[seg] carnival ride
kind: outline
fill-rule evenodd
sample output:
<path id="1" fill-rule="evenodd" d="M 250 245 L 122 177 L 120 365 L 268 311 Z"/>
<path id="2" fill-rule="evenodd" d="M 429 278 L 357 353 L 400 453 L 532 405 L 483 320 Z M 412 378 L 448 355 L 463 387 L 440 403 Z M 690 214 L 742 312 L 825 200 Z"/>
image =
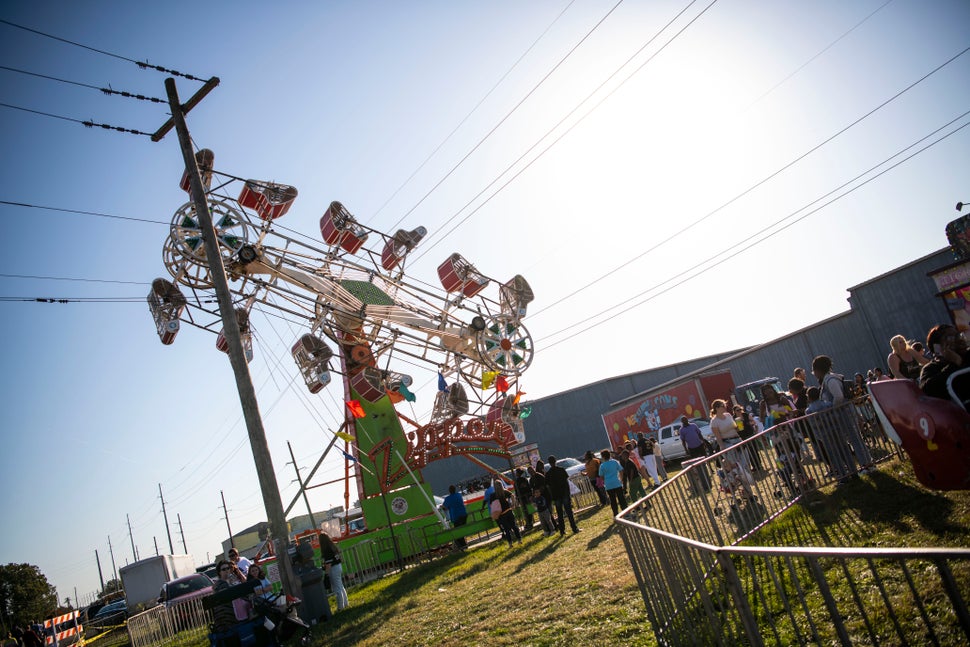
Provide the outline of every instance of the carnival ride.
<path id="1" fill-rule="evenodd" d="M 318 222 L 323 246 L 284 233 L 273 223 L 287 213 L 299 193 L 294 186 L 232 178 L 213 191 L 214 154 L 206 148 L 196 154 L 219 249 L 224 263 L 247 360 L 253 357 L 252 311 L 270 311 L 307 326 L 290 351 L 309 393 L 318 393 L 331 382 L 333 372 L 341 375 L 346 405 L 344 428 L 337 435 L 345 439 L 345 455 L 354 468 L 357 489 L 369 530 L 436 512 L 419 470 L 432 461 L 460 455 L 487 467 L 476 455 L 509 457 L 509 447 L 523 440 L 518 381 L 534 357 L 532 338 L 522 322 L 534 293 L 521 275 L 500 283 L 484 274 L 458 253 L 451 254 L 437 268 L 441 289 L 407 277 L 406 258 L 428 233 L 424 226 L 388 234 L 362 225 L 341 202 L 333 201 Z M 177 208 L 161 255 L 170 278 L 153 281 L 148 302 L 162 344 L 173 344 L 183 323 L 218 334 L 216 348 L 227 350 L 194 201 Z M 420 424 L 395 408 L 397 403 L 413 399 L 411 368 L 427 367 L 438 382 L 430 420 Z M 229 198 L 223 188 L 242 182 L 237 199 Z M 186 172 L 179 185 L 191 194 Z"/>
<path id="2" fill-rule="evenodd" d="M 918 480 L 927 487 L 939 490 L 970 490 L 970 416 L 964 403 L 955 394 L 952 387 L 953 381 L 970 377 L 970 369 L 964 369 L 953 374 L 948 385 L 951 397 L 944 399 L 925 395 L 913 380 L 901 379 L 874 382 L 869 385 L 873 406 L 887 435 L 907 452 Z"/>

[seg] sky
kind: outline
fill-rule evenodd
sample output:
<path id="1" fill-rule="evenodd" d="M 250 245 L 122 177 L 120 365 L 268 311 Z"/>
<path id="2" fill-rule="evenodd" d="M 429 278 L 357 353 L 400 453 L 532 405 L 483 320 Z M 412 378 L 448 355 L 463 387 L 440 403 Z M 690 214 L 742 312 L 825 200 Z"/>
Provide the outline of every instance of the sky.
<path id="1" fill-rule="evenodd" d="M 227 537 L 222 494 L 234 532 L 266 518 L 229 360 L 214 348 L 214 335 L 185 325 L 173 346 L 160 344 L 144 299 L 153 278 L 167 276 L 161 256 L 173 215 L 188 199 L 178 186 L 183 164 L 174 131 L 157 144 L 142 135 L 80 125 L 82 120 L 151 134 L 168 118 L 167 105 L 101 93 L 97 87 L 164 99 L 166 73 L 138 68 L 134 60 L 221 83 L 187 117 L 195 145 L 215 150 L 217 171 L 297 186 L 300 195 L 278 225 L 319 242 L 318 217 L 338 199 L 363 223 L 382 232 L 424 226 L 430 232 L 408 260 L 408 278 L 437 285 L 435 268 L 456 251 L 492 278 L 526 277 L 536 295 L 525 321 L 536 351 L 519 384 L 532 400 L 614 376 L 764 342 L 848 309 L 848 288 L 946 246 L 944 231 L 958 201 L 970 202 L 970 2 L 937 0 L 622 2 L 593 0 L 364 2 L 196 3 L 59 2 L 2 4 L 0 17 L 0 144 L 5 152 L 0 187 L 0 345 L 3 436 L 0 562 L 35 563 L 64 598 L 87 600 L 99 587 L 96 550 L 106 577 L 125 563 L 169 549 L 160 488 L 176 553 L 185 548 L 202 565 Z M 305 478 L 343 417 L 342 391 L 336 383 L 312 397 L 302 386 L 288 348 L 303 331 L 291 321 L 256 312 L 252 374 L 284 506 L 299 492 L 287 442 Z M 308 492 L 314 511 L 345 503 L 342 483 L 343 458 L 327 457 Z M 417 401 L 408 414 L 426 420 L 436 391 L 433 371 L 414 375 Z M 201 84 L 181 76 L 176 82 L 184 102 Z"/>

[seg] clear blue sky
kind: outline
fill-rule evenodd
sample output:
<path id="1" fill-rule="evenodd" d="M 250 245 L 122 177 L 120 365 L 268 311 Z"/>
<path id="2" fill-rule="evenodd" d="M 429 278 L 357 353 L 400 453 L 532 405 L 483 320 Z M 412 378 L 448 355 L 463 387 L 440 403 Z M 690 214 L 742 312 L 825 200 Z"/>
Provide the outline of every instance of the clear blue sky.
<path id="1" fill-rule="evenodd" d="M 521 383 L 529 398 L 542 397 L 599 379 L 768 340 L 847 309 L 847 288 L 945 246 L 944 228 L 959 200 L 970 202 L 970 128 L 966 128 L 970 93 L 970 7 L 966 1 L 757 2 L 724 0 L 707 3 L 565 1 L 423 2 L 144 3 L 102 2 L 4 3 L 1 19 L 124 57 L 223 82 L 188 118 L 196 144 L 215 150 L 220 171 L 296 185 L 301 195 L 280 224 L 315 237 L 320 216 L 332 200 L 341 200 L 363 223 L 385 231 L 424 225 L 430 233 L 410 267 L 416 277 L 435 283 L 434 268 L 458 250 L 491 277 L 526 276 L 537 295 L 526 321 L 538 353 Z M 157 491 L 162 484 L 177 552 L 179 514 L 188 549 L 201 564 L 226 535 L 219 492 L 224 490 L 234 530 L 266 518 L 229 365 L 209 334 L 186 327 L 172 347 L 160 345 L 144 300 L 151 279 L 163 275 L 162 248 L 172 215 L 187 199 L 178 187 L 182 161 L 174 134 L 162 141 L 83 126 L 60 117 L 152 132 L 166 119 L 166 107 L 1 69 L 2 103 L 43 113 L 0 107 L 2 250 L 0 269 L 3 434 L 0 562 L 36 563 L 64 596 L 86 596 L 98 587 L 94 550 L 110 572 L 109 535 L 118 567 L 132 560 L 126 513 L 141 557 L 169 549 Z M 341 390 L 334 385 L 312 399 L 290 386 L 296 371 L 286 351 L 299 331 L 257 314 L 256 358 L 251 365 L 285 506 L 297 491 L 285 443 L 290 440 L 302 468 L 314 465 L 342 414 Z M 165 74 L 0 23 L 0 66 L 160 98 Z M 343 503 L 342 487 L 315 488 L 314 509 Z M 417 417 L 430 411 L 435 385 L 418 375 Z M 329 458 L 314 481 L 338 478 L 343 461 Z M 120 219 L 18 206 L 8 202 L 118 215 Z M 70 298 L 55 304 L 8 301 L 8 297 Z M 180 79 L 183 101 L 199 84 Z"/>

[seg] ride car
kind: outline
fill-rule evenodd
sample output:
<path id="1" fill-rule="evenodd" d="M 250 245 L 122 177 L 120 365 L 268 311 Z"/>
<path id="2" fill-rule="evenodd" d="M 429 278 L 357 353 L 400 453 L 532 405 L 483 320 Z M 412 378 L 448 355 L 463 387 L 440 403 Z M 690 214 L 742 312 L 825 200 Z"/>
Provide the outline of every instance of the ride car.
<path id="1" fill-rule="evenodd" d="M 206 575 L 202 573 L 193 573 L 167 582 L 163 585 L 158 598 L 159 603 L 168 607 L 175 603 L 204 597 L 212 593 L 213 587 L 213 581 Z"/>

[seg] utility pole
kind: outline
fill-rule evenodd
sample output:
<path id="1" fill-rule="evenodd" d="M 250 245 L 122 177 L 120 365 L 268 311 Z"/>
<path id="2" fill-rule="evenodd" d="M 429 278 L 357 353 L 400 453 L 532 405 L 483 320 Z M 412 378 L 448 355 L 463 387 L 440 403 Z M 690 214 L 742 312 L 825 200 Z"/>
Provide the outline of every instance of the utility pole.
<path id="1" fill-rule="evenodd" d="M 102 570 L 98 553 L 97 548 L 95 550 L 96 561 L 99 573 L 99 579 L 101 587 L 101 592 L 104 592 L 105 584 L 103 578 Z"/>
<path id="2" fill-rule="evenodd" d="M 183 546 L 183 553 L 188 555 L 187 547 L 184 534 L 184 530 L 182 524 L 179 513 L 177 513 L 177 518 Z"/>
<path id="3" fill-rule="evenodd" d="M 287 444 L 293 465 L 297 476 L 297 480 L 308 511 L 311 525 L 315 530 L 318 529 L 308 499 L 304 485 L 290 442 L 287 440 Z"/>
<path id="4" fill-rule="evenodd" d="M 167 519 L 167 515 L 165 505 L 161 484 L 159 482 L 159 494 L 161 501 L 163 516 L 164 521 L 167 534 L 170 551 L 169 555 L 170 554 L 174 554 L 174 550 L 172 540 L 169 524 Z M 158 554 L 157 545 L 156 541 L 156 554 Z"/>
<path id="5" fill-rule="evenodd" d="M 153 539 L 156 552 L 156 556 L 159 556 L 159 552 L 157 540 L 157 536 L 153 536 Z"/>
<path id="6" fill-rule="evenodd" d="M 222 505 L 227 526 L 227 530 L 229 534 L 230 544 L 232 548 L 235 548 L 234 538 L 231 529 L 227 510 L 223 491 L 220 489 L 220 494 L 222 502 Z"/>
<path id="7" fill-rule="evenodd" d="M 138 561 L 138 557 L 137 552 L 134 541 L 130 521 L 130 515 L 126 514 L 127 523 L 129 531 L 129 535 L 131 543 L 133 554 L 133 562 Z"/>
<path id="8" fill-rule="evenodd" d="M 218 302 L 223 325 L 223 333 L 228 344 L 228 351 L 246 424 L 265 509 L 272 533 L 283 589 L 293 596 L 302 597 L 301 583 L 294 573 L 288 549 L 289 535 L 274 469 L 242 343 L 222 258 L 218 245 L 205 193 L 184 114 L 220 81 L 213 76 L 184 107 L 180 103 L 174 78 L 165 79 L 166 91 L 186 170 L 190 178 L 191 195 L 199 221 L 211 278 Z"/>
<path id="9" fill-rule="evenodd" d="M 108 536 L 109 552 L 111 558 L 113 574 L 114 579 L 117 583 L 118 579 L 117 569 L 115 565 L 115 560 L 113 555 L 113 551 L 111 543 L 110 536 Z"/>

